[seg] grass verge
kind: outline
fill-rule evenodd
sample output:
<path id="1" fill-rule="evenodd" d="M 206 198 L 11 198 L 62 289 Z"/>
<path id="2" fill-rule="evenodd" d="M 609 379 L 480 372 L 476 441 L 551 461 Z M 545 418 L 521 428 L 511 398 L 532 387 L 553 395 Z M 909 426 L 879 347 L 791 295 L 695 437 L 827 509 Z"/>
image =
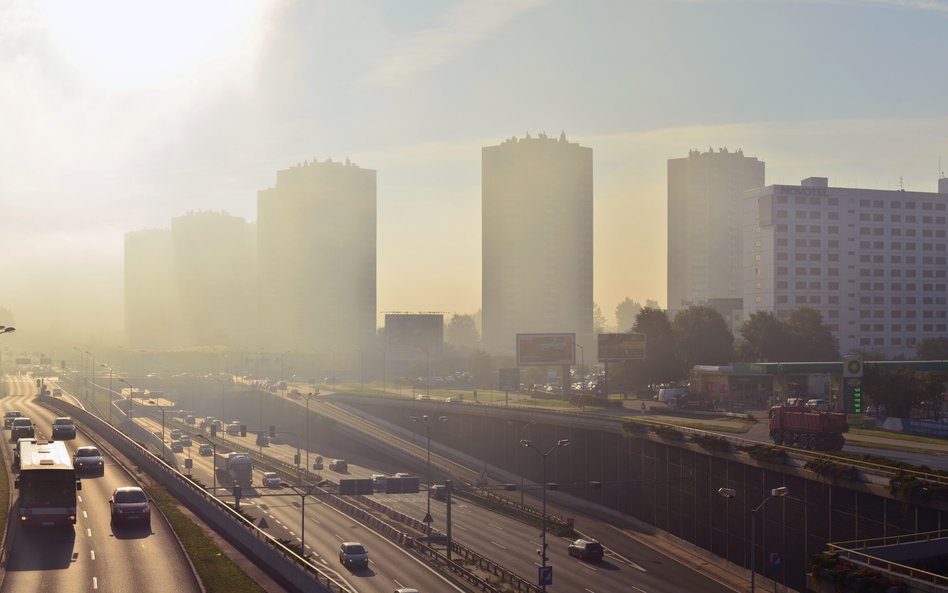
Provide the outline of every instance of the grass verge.
<path id="1" fill-rule="evenodd" d="M 207 593 L 263 593 L 266 591 L 252 579 L 229 557 L 224 553 L 204 527 L 200 526 L 181 510 L 181 504 L 163 487 L 155 482 L 149 485 L 149 495 L 167 519 L 183 546 L 202 582 Z"/>
<path id="2" fill-rule="evenodd" d="M 932 437 L 928 437 L 920 435 L 915 435 L 871 429 L 855 428 L 851 427 L 849 433 L 864 436 L 870 436 L 903 441 L 915 442 L 921 444 L 929 444 L 948 445 L 948 440 Z"/>
<path id="3" fill-rule="evenodd" d="M 749 430 L 753 423 L 730 418 L 723 420 L 728 422 L 728 424 L 719 424 L 705 423 L 688 420 L 684 420 L 674 417 L 663 417 L 651 419 L 647 417 L 641 417 L 629 418 L 629 421 L 645 423 L 655 425 L 673 425 L 682 427 L 720 432 L 725 432 L 737 434 L 744 434 Z"/>

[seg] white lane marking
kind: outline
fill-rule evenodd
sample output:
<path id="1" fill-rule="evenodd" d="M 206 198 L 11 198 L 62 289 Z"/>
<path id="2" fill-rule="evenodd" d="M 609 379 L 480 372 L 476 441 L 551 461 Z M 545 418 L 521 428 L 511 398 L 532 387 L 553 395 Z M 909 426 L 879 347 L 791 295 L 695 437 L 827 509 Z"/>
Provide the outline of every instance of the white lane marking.
<path id="1" fill-rule="evenodd" d="M 96 577 L 93 577 L 92 581 L 93 589 L 96 590 L 97 590 L 98 586 L 97 579 Z"/>
<path id="2" fill-rule="evenodd" d="M 91 528 L 88 528 L 87 531 L 87 535 L 88 537 L 92 537 L 92 535 Z"/>
<path id="3" fill-rule="evenodd" d="M 83 511 L 83 518 L 88 518 L 87 515 L 86 511 Z"/>
<path id="4" fill-rule="evenodd" d="M 504 546 L 496 542 L 492 541 L 490 543 L 501 549 L 506 550 L 508 549 Z"/>
<path id="5" fill-rule="evenodd" d="M 95 554 L 94 550 L 90 550 L 90 552 L 91 560 L 94 561 L 95 559 Z"/>
<path id="6" fill-rule="evenodd" d="M 505 530 L 501 526 L 488 522 L 488 526 L 489 525 L 499 530 Z"/>
<path id="7" fill-rule="evenodd" d="M 82 502 L 82 498 L 81 496 L 77 496 L 77 500 L 81 503 Z"/>
<path id="8" fill-rule="evenodd" d="M 583 589 L 589 593 L 596 593 L 592 590 L 587 588 Z"/>

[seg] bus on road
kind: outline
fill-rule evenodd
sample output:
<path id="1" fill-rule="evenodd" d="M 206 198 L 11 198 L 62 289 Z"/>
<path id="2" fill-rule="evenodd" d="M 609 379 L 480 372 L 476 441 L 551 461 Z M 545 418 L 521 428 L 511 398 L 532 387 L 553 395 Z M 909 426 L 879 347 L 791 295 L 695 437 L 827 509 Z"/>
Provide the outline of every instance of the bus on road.
<path id="1" fill-rule="evenodd" d="M 60 441 L 21 442 L 17 444 L 20 452 L 20 472 L 15 481 L 15 488 L 19 491 L 18 510 L 21 524 L 25 526 L 62 526 L 76 523 L 77 503 L 77 491 L 81 489 L 81 483 L 77 478 L 71 458 L 64 443 Z"/>

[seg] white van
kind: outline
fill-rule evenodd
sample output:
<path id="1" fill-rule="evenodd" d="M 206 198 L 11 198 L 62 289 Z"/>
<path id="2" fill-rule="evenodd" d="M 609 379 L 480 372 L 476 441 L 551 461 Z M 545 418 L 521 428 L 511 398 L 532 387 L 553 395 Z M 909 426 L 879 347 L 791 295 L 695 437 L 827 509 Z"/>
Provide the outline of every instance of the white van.
<path id="1" fill-rule="evenodd" d="M 664 387 L 660 388 L 656 399 L 661 402 L 668 403 L 674 403 L 681 397 L 689 393 L 687 387 L 674 386 L 676 387 Z"/>

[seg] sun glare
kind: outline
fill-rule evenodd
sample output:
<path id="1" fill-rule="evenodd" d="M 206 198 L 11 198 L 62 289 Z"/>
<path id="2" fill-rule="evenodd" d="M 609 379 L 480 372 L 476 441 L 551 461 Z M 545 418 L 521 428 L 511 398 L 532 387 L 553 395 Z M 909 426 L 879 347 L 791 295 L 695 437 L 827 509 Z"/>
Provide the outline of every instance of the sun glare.
<path id="1" fill-rule="evenodd" d="M 261 18 L 268 3 L 258 2 L 191 1 L 169 0 L 153 3 L 138 3 L 121 0 L 96 0 L 81 2 L 66 0 L 59 2 L 40 2 L 35 6 L 40 23 L 48 30 L 50 43 L 59 51 L 62 57 L 88 81 L 114 88 L 137 88 L 155 86 L 192 73 L 222 61 L 230 62 L 247 58 L 256 47 L 253 24 Z"/>

